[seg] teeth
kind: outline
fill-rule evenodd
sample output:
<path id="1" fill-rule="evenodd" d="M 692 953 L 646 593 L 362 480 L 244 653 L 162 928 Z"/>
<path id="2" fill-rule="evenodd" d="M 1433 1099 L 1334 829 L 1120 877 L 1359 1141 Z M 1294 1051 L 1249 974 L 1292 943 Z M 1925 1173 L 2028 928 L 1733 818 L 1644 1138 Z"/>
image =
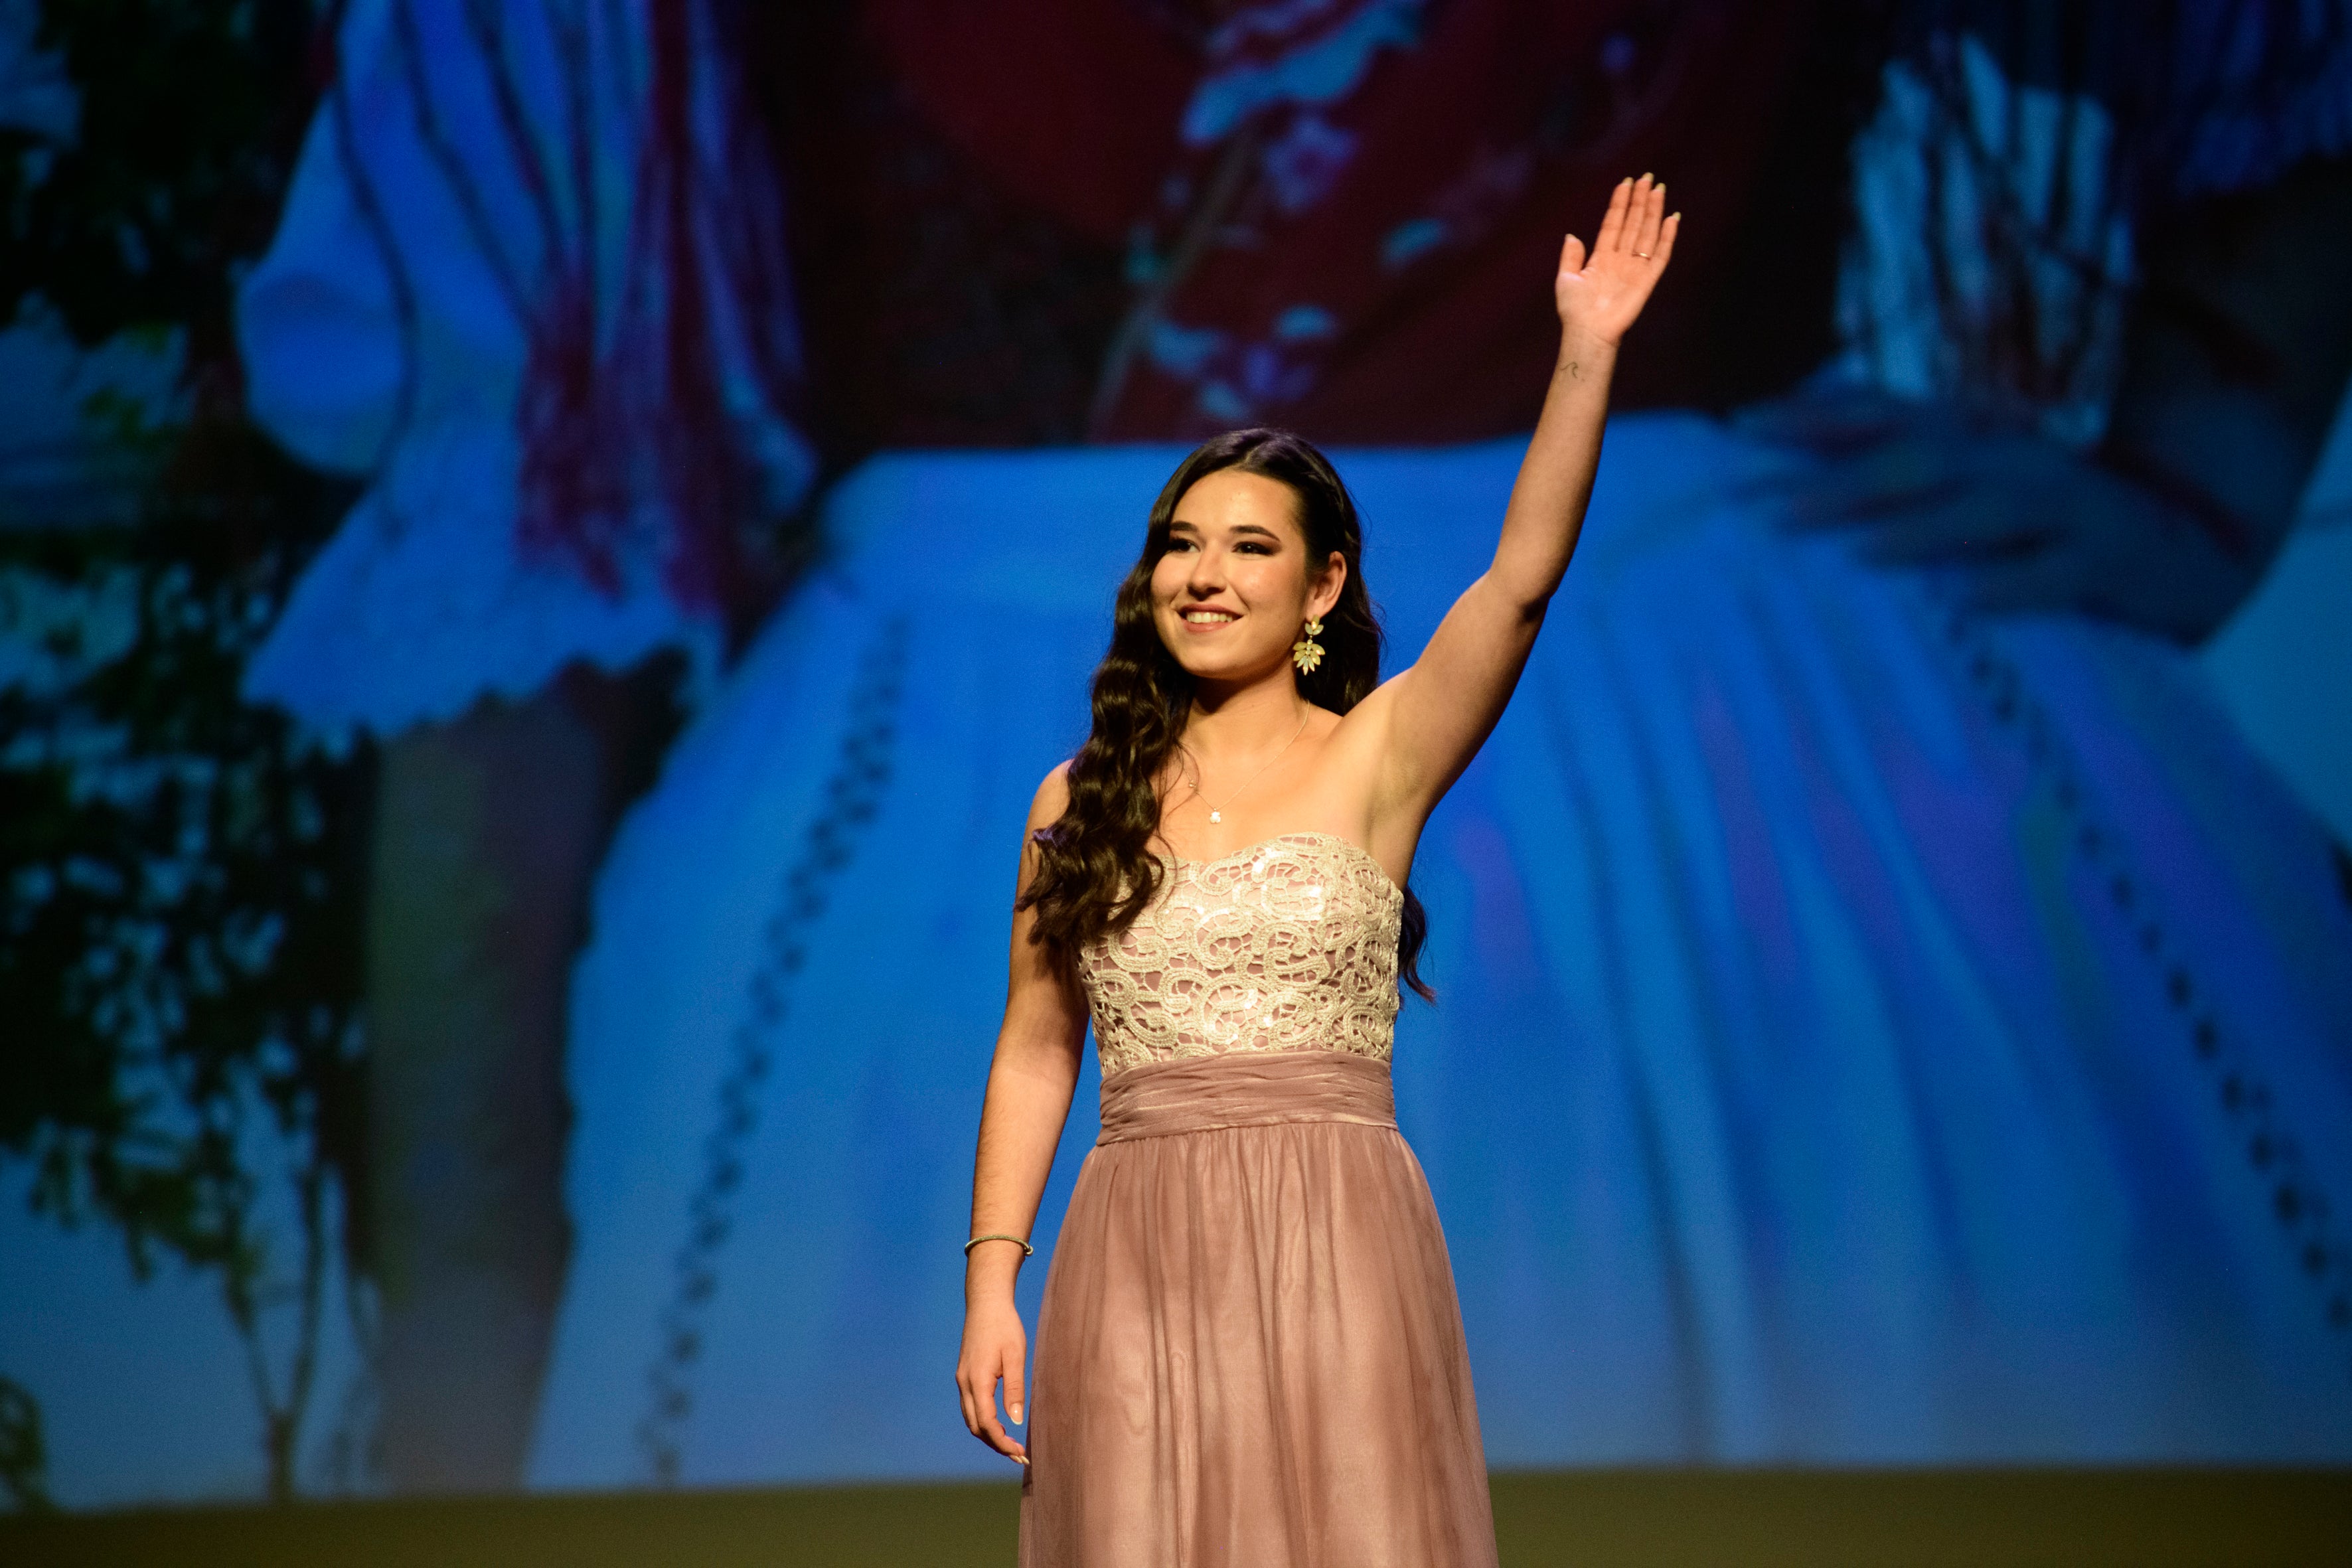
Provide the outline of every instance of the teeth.
<path id="1" fill-rule="evenodd" d="M 1238 617 L 1228 613 L 1201 610 L 1188 610 L 1181 613 L 1182 618 L 1193 624 L 1227 623 Z"/>

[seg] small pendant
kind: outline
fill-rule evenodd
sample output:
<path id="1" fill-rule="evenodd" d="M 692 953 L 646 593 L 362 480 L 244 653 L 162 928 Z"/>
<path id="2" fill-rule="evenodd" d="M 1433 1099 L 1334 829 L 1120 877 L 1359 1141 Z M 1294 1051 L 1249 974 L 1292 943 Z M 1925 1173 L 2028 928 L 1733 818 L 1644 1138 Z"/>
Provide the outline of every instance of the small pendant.
<path id="1" fill-rule="evenodd" d="M 1209 821 L 1213 824 L 1222 823 L 1221 812 L 1213 809 L 1209 813 Z"/>

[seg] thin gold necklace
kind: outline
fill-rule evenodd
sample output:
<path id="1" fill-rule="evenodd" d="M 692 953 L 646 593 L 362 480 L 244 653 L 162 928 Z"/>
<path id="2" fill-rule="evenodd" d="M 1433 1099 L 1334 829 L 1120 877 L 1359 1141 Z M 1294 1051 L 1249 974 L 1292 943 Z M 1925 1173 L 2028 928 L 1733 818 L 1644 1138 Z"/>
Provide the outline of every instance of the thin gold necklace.
<path id="1" fill-rule="evenodd" d="M 1229 805 L 1250 787 L 1284 755 L 1303 733 L 1312 713 L 1311 706 L 1302 717 L 1300 725 L 1289 741 L 1240 786 L 1230 793 L 1223 803 L 1215 805 L 1209 803 L 1196 783 L 1192 785 L 1194 795 L 1210 806 L 1209 822 L 1219 825 L 1222 821 L 1222 805 Z"/>

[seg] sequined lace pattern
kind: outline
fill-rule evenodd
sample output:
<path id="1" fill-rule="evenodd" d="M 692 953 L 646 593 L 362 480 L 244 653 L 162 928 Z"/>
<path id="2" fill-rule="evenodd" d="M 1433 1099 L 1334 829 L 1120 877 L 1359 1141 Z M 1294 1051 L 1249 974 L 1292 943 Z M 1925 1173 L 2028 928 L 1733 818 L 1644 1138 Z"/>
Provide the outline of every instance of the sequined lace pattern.
<path id="1" fill-rule="evenodd" d="M 1272 838 L 1213 861 L 1174 861 L 1153 905 L 1124 933 L 1089 944 L 1080 964 L 1104 1076 L 1149 1063 L 1234 1051 L 1344 1050 L 1384 1060 L 1390 1057 L 1399 999 L 1396 959 L 1403 896 L 1369 852 L 1334 835 L 1297 834 Z"/>

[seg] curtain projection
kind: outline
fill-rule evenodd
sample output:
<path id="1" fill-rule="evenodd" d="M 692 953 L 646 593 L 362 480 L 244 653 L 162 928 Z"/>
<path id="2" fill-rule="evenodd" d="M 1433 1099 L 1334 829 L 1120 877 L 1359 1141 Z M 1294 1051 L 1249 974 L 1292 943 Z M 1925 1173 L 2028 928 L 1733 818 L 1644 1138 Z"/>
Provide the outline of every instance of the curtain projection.
<path id="1" fill-rule="evenodd" d="M 1004 927 L 1030 794 L 1087 733 L 1087 687 L 1160 483 L 1204 436 L 1271 423 L 1325 446 L 1356 498 L 1393 668 L 1483 569 L 1551 367 L 1559 246 L 1625 174 L 1656 170 L 1686 217 L 1673 268 L 1628 344 L 1584 539 L 1503 723 L 1430 824 L 1413 867 L 1436 1002 L 1403 1001 L 1396 1102 L 1444 1217 L 1492 1466 L 1607 1465 L 2343 1464 L 2352 1448 L 2352 11 L 2336 0 L 1780 0 L 1559 6 L 1533 0 L 822 0 L 0 3 L 0 1494 L 21 1507 L 417 1492 L 735 1486 L 996 1475 L 950 1400 L 979 1100 L 1004 995 Z M 1058 1216 L 1097 1129 L 1089 1067 L 1041 1212 Z M 1041 1227 L 1019 1299 L 1034 1314 L 1054 1238 Z"/>

